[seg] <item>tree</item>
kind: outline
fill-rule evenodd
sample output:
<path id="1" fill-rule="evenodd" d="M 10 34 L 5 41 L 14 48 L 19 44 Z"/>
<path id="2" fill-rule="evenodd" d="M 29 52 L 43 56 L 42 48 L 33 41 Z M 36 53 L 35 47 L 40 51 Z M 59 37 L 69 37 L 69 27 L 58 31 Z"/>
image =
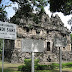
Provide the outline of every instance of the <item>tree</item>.
<path id="1" fill-rule="evenodd" d="M 12 4 L 4 5 L 2 4 L 2 0 L 0 0 L 0 21 L 6 21 L 7 19 L 7 15 L 6 17 L 7 13 L 5 10 L 5 8 L 12 6 L 10 5 Z"/>
<path id="2" fill-rule="evenodd" d="M 5 21 L 6 17 L 6 11 L 3 11 L 2 7 L 0 5 L 0 21 Z"/>
<path id="3" fill-rule="evenodd" d="M 5 21 L 7 12 L 3 10 L 7 7 L 5 6 L 4 8 L 2 4 L 1 6 L 1 1 L 3 0 L 0 0 L 0 21 Z"/>
<path id="4" fill-rule="evenodd" d="M 0 0 L 0 21 L 5 21 L 7 12 L 4 10 L 7 6 L 5 6 L 1 5 L 1 1 L 3 0 Z M 2 39 L 0 39 L 0 58 L 2 55 L 2 46 L 3 44 Z"/>
<path id="5" fill-rule="evenodd" d="M 67 15 L 72 14 L 72 0 L 50 0 L 50 11 L 55 12 L 61 12 L 65 14 L 63 15 Z"/>
<path id="6" fill-rule="evenodd" d="M 29 10 L 32 11 L 35 10 L 32 8 L 36 7 L 35 11 L 40 12 L 44 12 L 44 7 L 48 4 L 48 0 L 32 0 L 34 1 L 30 0 L 10 0 L 13 2 L 17 2 L 20 8 L 22 7 L 22 8 L 27 6 L 27 7 L 25 10 L 27 10 L 27 8 L 29 9 L 28 11 L 29 12 Z M 27 11 L 25 11 L 26 13 Z"/>
<path id="7" fill-rule="evenodd" d="M 41 11 L 41 12 L 44 12 L 44 7 L 47 6 L 48 4 L 50 4 L 50 10 L 51 12 L 61 12 L 64 13 L 64 15 L 69 15 L 69 14 L 72 14 L 72 0 L 10 0 L 14 2 L 16 1 L 21 7 L 22 5 L 30 4 L 32 8 L 32 10 L 35 5 L 37 7 L 36 10 L 39 12 Z M 32 4 L 32 5 L 31 4 Z"/>
<path id="8" fill-rule="evenodd" d="M 0 0 L 0 4 L 1 2 L 3 0 Z"/>

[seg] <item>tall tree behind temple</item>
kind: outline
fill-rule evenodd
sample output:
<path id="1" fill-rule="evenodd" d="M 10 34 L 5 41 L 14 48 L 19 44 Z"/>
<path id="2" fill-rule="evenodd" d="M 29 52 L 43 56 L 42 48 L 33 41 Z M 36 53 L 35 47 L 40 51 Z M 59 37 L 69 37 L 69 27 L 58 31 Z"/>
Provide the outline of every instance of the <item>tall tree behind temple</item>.
<path id="1" fill-rule="evenodd" d="M 63 15 L 67 15 L 72 14 L 72 0 L 50 0 L 50 11 L 55 12 L 61 12 L 65 14 Z"/>
<path id="2" fill-rule="evenodd" d="M 4 10 L 6 7 L 7 6 L 3 6 L 1 3 L 1 0 L 0 1 L 0 21 L 5 21 L 6 20 L 6 16 L 7 12 Z"/>
<path id="3" fill-rule="evenodd" d="M 50 11 L 53 12 L 61 12 L 65 14 L 63 15 L 67 15 L 72 14 L 72 0 L 12 0 L 10 1 L 16 2 L 21 6 L 28 4 L 31 5 L 32 9 L 34 6 L 38 8 L 35 9 L 40 12 L 41 10 L 43 12 L 44 11 L 44 7 L 48 5 L 49 3 L 50 5 Z"/>

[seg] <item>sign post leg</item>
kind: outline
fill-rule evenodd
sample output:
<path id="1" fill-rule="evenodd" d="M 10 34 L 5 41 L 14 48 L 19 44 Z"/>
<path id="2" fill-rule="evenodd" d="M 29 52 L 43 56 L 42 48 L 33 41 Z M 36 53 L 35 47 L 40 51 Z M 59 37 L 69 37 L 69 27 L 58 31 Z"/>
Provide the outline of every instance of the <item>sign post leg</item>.
<path id="1" fill-rule="evenodd" d="M 62 72 L 62 51 L 60 47 L 59 48 L 59 72 Z"/>
<path id="2" fill-rule="evenodd" d="M 3 71 L 4 67 L 4 39 L 3 41 L 3 45 L 2 56 L 2 72 L 5 72 Z"/>
<path id="3" fill-rule="evenodd" d="M 32 65 L 31 68 L 32 66 L 31 70 L 33 71 L 30 72 L 34 72 L 34 52 L 32 52 Z"/>

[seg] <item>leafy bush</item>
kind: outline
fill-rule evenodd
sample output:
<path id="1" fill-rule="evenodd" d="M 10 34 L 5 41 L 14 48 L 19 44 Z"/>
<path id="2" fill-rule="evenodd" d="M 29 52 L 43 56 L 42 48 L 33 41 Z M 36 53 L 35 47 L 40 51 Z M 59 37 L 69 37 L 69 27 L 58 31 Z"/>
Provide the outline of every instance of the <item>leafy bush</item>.
<path id="1" fill-rule="evenodd" d="M 38 65 L 37 69 L 40 70 L 46 70 L 57 69 L 59 68 L 59 64 L 53 63 L 50 65 Z"/>
<path id="2" fill-rule="evenodd" d="M 34 63 L 35 61 L 34 65 L 35 64 L 34 68 L 35 66 L 35 70 L 51 70 L 58 69 L 59 68 L 59 64 L 57 63 L 53 63 L 50 65 L 42 65 L 38 64 L 39 60 L 37 59 L 35 59 Z M 31 72 L 31 59 L 25 59 L 24 61 L 25 65 L 19 66 L 18 69 L 19 71 L 26 72 Z M 68 62 L 70 63 L 64 63 L 62 64 L 62 68 L 72 67 L 72 62 Z"/>
<path id="3" fill-rule="evenodd" d="M 31 72 L 31 59 L 25 59 L 24 62 L 25 65 L 22 65 L 18 67 L 18 71 L 21 71 L 24 72 L 22 71 L 27 72 Z M 37 59 L 34 60 L 34 64 L 35 66 L 34 65 L 35 69 L 37 69 L 39 60 Z"/>
<path id="4" fill-rule="evenodd" d="M 38 64 L 39 60 L 37 59 L 35 59 L 34 62 L 34 66 L 35 70 L 50 70 L 56 68 L 60 67 L 59 66 L 58 64 L 54 63 L 50 65 L 40 65 Z M 31 59 L 25 59 L 24 62 L 25 65 L 22 65 L 18 67 L 18 70 L 24 72 L 22 71 L 27 72 L 31 72 Z"/>
<path id="5" fill-rule="evenodd" d="M 38 65 L 37 70 L 50 70 L 51 69 L 51 65 Z"/>
<path id="6" fill-rule="evenodd" d="M 24 65 L 20 65 L 19 67 L 18 65 L 18 71 L 22 71 L 25 66 Z"/>
<path id="7" fill-rule="evenodd" d="M 58 69 L 59 68 L 59 64 L 57 63 L 52 63 L 51 66 L 52 69 Z"/>
<path id="8" fill-rule="evenodd" d="M 67 62 L 69 63 L 64 63 L 62 64 L 63 68 L 72 67 L 72 62 Z"/>
<path id="9" fill-rule="evenodd" d="M 22 69 L 23 71 L 28 72 L 30 71 L 31 72 L 31 59 L 25 59 L 24 61 L 25 65 Z"/>

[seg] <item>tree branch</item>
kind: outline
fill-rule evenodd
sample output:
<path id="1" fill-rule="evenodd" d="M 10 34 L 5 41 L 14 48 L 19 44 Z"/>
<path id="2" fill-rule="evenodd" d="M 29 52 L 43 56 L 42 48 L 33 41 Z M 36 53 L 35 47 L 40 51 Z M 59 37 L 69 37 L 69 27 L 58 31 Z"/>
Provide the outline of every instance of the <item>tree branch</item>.
<path id="1" fill-rule="evenodd" d="M 1 8 L 0 13 L 2 13 L 6 7 L 10 7 L 12 5 L 10 4 L 11 5 L 5 6 L 2 10 Z"/>

